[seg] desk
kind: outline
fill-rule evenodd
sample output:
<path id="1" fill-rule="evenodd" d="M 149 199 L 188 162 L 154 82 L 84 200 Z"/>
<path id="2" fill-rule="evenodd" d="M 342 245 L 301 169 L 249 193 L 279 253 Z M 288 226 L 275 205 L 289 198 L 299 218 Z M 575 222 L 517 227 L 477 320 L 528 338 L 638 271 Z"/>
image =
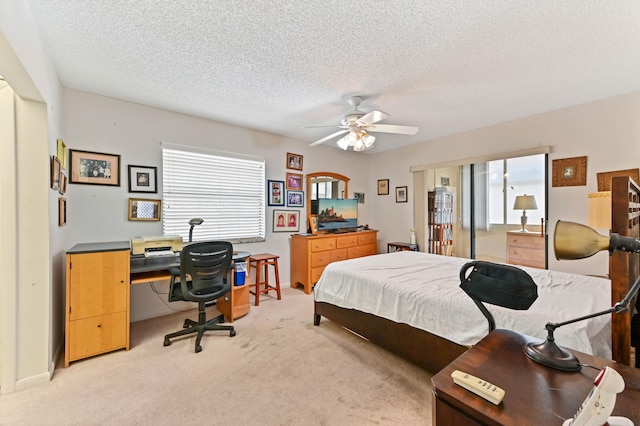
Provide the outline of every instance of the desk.
<path id="1" fill-rule="evenodd" d="M 155 281 L 168 280 L 172 278 L 169 268 L 180 268 L 180 254 L 176 253 L 173 255 L 165 255 L 153 257 L 135 256 L 131 256 L 130 261 L 130 281 L 131 285 Z M 245 279 L 245 284 L 239 285 L 235 285 L 234 275 L 232 270 L 230 275 L 231 289 L 226 295 L 218 299 L 216 303 L 218 308 L 228 321 L 231 322 L 247 314 L 250 308 L 249 297 L 248 275 Z M 251 255 L 246 251 L 235 251 L 232 259 L 233 263 L 244 261 Z"/>
<path id="2" fill-rule="evenodd" d="M 593 386 L 593 381 L 599 370 L 585 367 L 579 372 L 565 372 L 548 368 L 529 359 L 523 352 L 524 345 L 531 340 L 539 341 L 528 336 L 505 330 L 495 330 L 447 366 L 433 377 L 433 424 L 438 426 L 445 425 L 560 425 L 564 420 L 573 416 Z M 625 391 L 618 395 L 613 415 L 627 417 L 636 425 L 640 424 L 640 370 L 574 351 L 580 362 L 602 369 L 606 364 L 621 374 L 626 383 Z M 506 394 L 502 403 L 497 406 L 454 384 L 450 374 L 457 369 L 486 380 L 504 389 Z"/>
<path id="3" fill-rule="evenodd" d="M 419 251 L 419 248 L 417 244 L 413 244 L 401 242 L 392 242 L 387 244 L 388 253 L 392 251 L 391 249 L 393 249 L 394 253 L 396 251 Z"/>
<path id="4" fill-rule="evenodd" d="M 91 243 L 77 244 L 67 251 L 66 258 L 65 356 L 64 365 L 68 366 L 70 362 L 120 349 L 129 349 L 130 341 L 130 284 L 170 279 L 169 268 L 179 267 L 179 255 L 150 258 L 130 257 L 130 241 Z M 248 284 L 235 286 L 231 275 L 231 291 L 218 300 L 218 309 L 231 321 L 249 312 L 249 299 Z M 237 252 L 234 256 L 234 261 L 244 260 L 251 255 L 247 252 Z"/>

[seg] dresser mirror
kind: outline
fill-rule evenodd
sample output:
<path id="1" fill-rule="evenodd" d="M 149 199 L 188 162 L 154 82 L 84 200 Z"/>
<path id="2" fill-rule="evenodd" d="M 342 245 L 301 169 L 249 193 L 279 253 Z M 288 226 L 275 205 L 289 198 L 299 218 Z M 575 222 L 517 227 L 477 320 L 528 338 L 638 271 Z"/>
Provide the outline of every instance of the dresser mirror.
<path id="1" fill-rule="evenodd" d="M 312 226 L 314 220 L 317 216 L 318 198 L 348 198 L 348 186 L 349 178 L 340 174 L 329 172 L 318 172 L 312 173 L 306 175 L 307 182 L 306 191 L 306 197 L 308 217 L 308 226 L 312 233 L 317 233 L 317 226 Z"/>

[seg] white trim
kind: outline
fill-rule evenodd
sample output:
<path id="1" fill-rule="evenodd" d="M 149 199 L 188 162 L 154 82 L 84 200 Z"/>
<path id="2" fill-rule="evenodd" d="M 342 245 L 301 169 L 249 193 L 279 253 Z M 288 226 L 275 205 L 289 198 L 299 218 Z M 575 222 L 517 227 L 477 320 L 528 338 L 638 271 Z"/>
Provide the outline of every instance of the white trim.
<path id="1" fill-rule="evenodd" d="M 541 147 L 503 153 L 498 153 L 475 157 L 449 161 L 450 162 L 435 163 L 423 165 L 410 166 L 410 172 L 415 172 L 424 171 L 432 169 L 480 163 L 511 158 L 515 158 L 539 154 L 548 154 L 552 152 L 551 146 L 543 146 Z"/>

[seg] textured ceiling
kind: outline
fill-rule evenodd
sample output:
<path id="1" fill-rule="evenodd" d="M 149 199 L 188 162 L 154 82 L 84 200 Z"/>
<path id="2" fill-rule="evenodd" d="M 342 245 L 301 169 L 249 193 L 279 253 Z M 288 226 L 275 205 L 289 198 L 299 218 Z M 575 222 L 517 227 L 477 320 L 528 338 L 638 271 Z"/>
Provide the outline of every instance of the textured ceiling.
<path id="1" fill-rule="evenodd" d="M 28 0 L 63 86 L 291 137 L 308 143 L 332 133 L 337 129 L 307 129 L 303 126 L 336 125 L 351 108 L 347 100 L 355 94 L 364 97 L 360 110 L 382 110 L 391 116 L 380 124 L 416 125 L 421 129 L 414 137 L 379 133 L 372 153 L 578 104 L 640 90 L 640 0 L 435 1 L 415 0 L 362 1 L 340 0 L 136 0 Z M 335 146 L 335 138 L 323 145 Z"/>

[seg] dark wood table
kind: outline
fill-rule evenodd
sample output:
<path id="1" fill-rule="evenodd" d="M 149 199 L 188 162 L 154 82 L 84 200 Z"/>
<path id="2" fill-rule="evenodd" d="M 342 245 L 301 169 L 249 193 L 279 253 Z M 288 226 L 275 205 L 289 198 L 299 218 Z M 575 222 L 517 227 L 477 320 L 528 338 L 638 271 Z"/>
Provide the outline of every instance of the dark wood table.
<path id="1" fill-rule="evenodd" d="M 413 244 L 401 242 L 391 242 L 387 244 L 388 252 L 396 251 L 405 251 L 409 250 L 414 251 L 419 251 L 419 248 L 417 244 Z"/>
<path id="2" fill-rule="evenodd" d="M 618 395 L 612 415 L 626 417 L 640 426 L 640 370 L 574 351 L 580 362 L 597 368 L 584 367 L 578 372 L 566 372 L 552 369 L 534 362 L 524 354 L 523 348 L 527 342 L 538 340 L 525 335 L 505 330 L 495 330 L 447 366 L 433 377 L 433 425 L 561 425 L 565 419 L 572 418 L 593 386 L 593 381 L 599 370 L 607 365 L 615 369 L 625 379 L 626 389 Z M 505 396 L 501 404 L 497 406 L 453 383 L 451 372 L 457 369 L 483 379 L 505 390 Z"/>

